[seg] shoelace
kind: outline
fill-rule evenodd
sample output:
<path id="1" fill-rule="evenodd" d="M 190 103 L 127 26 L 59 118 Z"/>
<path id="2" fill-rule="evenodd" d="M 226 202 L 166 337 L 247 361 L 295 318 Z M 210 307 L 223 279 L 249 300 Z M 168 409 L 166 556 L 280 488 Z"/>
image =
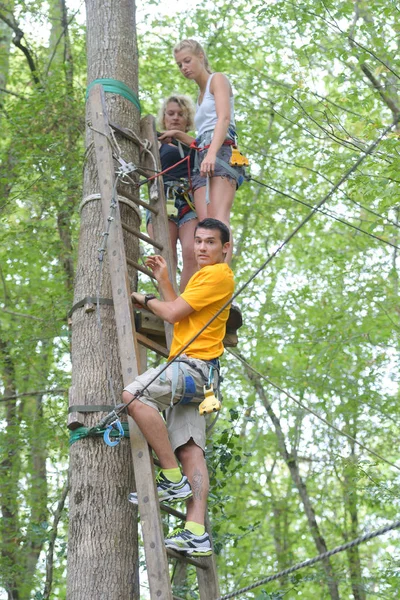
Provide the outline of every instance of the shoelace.
<path id="1" fill-rule="evenodd" d="M 178 527 L 172 531 L 167 537 L 166 539 L 168 539 L 172 537 L 174 537 L 178 535 L 185 530 L 182 528 Z"/>

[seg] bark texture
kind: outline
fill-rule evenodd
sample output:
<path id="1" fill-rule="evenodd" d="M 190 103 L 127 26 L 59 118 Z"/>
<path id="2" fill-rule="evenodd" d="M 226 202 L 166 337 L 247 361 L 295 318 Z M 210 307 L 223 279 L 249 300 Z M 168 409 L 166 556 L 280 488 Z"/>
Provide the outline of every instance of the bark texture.
<path id="1" fill-rule="evenodd" d="M 133 474 L 128 440 L 124 440 L 116 447 L 110 448 L 100 439 L 86 439 L 73 443 L 70 454 L 70 512 L 67 587 L 67 600 L 102 600 L 139 599 L 137 532 L 137 511 L 126 499 L 133 486 Z M 122 382 L 113 307 L 102 304 L 100 308 L 102 328 L 102 341 L 95 312 L 86 312 L 84 308 L 77 309 L 72 317 L 72 391 L 76 404 L 114 404 L 108 389 L 106 363 L 113 383 L 116 401 L 120 402 Z M 87 29 L 88 83 L 99 78 L 112 78 L 122 81 L 137 93 L 137 59 L 134 0 L 87 0 Z M 99 272 L 98 250 L 102 244 L 105 226 L 98 199 L 83 203 L 74 295 L 74 303 L 88 296 L 112 297 L 106 254 L 101 283 L 98 290 Z M 121 96 L 107 93 L 107 106 L 110 120 L 138 132 L 140 116 L 135 106 Z M 87 159 L 84 176 L 83 199 L 99 192 L 97 170 L 91 144 L 91 131 L 87 127 Z M 121 210 L 122 221 L 138 230 L 140 223 L 140 213 L 123 204 Z M 138 148 L 131 143 L 118 139 L 123 159 L 138 163 Z M 127 257 L 137 260 L 139 253 L 138 240 L 130 235 L 125 241 Z M 85 426 L 95 425 L 104 413 L 85 414 Z M 131 271 L 130 276 L 133 289 L 137 274 Z M 87 123 L 91 122 L 87 111 Z"/>

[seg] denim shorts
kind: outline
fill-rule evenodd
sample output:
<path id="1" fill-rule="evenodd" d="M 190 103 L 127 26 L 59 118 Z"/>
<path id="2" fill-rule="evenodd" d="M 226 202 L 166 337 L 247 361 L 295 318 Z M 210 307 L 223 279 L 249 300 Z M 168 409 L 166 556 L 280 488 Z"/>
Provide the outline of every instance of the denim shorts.
<path id="1" fill-rule="evenodd" d="M 187 211 L 188 204 L 183 196 L 176 194 L 174 204 L 177 211 L 177 215 L 172 215 L 168 216 L 168 219 L 173 222 L 179 227 L 180 227 L 189 221 L 197 218 L 196 212 L 192 210 Z M 146 210 L 146 228 L 152 220 L 152 213 L 148 210 Z"/>
<path id="2" fill-rule="evenodd" d="M 192 187 L 193 191 L 202 187 L 205 187 L 207 182 L 207 177 L 201 177 L 199 168 L 207 153 L 207 149 L 198 152 L 198 157 L 192 178 Z M 232 155 L 232 147 L 229 145 L 222 145 L 217 153 L 217 157 L 229 165 L 229 167 L 235 171 L 239 177 L 244 177 L 245 173 L 244 167 L 233 167 L 228 164 Z M 223 177 L 236 183 L 236 190 L 241 185 L 223 165 L 224 164 L 216 163 L 212 177 Z"/>

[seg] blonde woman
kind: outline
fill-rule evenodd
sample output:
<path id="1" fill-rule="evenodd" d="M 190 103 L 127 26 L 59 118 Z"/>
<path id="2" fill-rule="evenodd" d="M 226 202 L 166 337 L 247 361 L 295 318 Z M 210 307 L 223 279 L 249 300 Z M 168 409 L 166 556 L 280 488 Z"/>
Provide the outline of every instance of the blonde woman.
<path id="1" fill-rule="evenodd" d="M 194 254 L 194 231 L 198 221 L 196 213 L 188 203 L 190 197 L 188 179 L 188 163 L 185 161 L 170 170 L 163 176 L 164 188 L 167 204 L 167 209 L 169 220 L 169 229 L 176 269 L 177 263 L 177 242 L 179 238 L 182 250 L 182 260 L 183 264 L 180 283 L 180 291 L 183 292 L 189 279 L 198 270 Z M 193 129 L 194 106 L 191 100 L 186 96 L 174 94 L 164 100 L 159 112 L 158 119 L 161 130 L 172 130 L 186 134 L 186 132 Z M 189 149 L 172 145 L 170 137 L 160 136 L 160 153 L 162 171 L 173 166 L 189 154 Z M 147 210 L 146 217 L 146 223 L 148 232 L 152 237 L 151 213 Z M 193 167 L 193 157 L 191 157 L 191 170 Z"/>
<path id="2" fill-rule="evenodd" d="M 244 179 L 244 168 L 229 165 L 232 154 L 232 146 L 236 141 L 236 134 L 234 116 L 234 103 L 231 85 L 227 77 L 221 73 L 212 73 L 205 51 L 197 41 L 189 39 L 181 41 L 174 49 L 175 60 L 184 77 L 195 81 L 200 89 L 196 106 L 195 123 L 197 135 L 196 140 L 197 146 L 202 150 L 196 151 L 197 157 L 195 164 L 192 183 L 196 210 L 199 220 L 210 217 L 220 220 L 229 227 L 231 210 L 236 190 Z M 167 130 L 164 135 L 166 139 L 173 137 L 190 146 L 192 138 L 182 131 Z M 232 243 L 226 260 L 230 262 L 232 251 Z"/>

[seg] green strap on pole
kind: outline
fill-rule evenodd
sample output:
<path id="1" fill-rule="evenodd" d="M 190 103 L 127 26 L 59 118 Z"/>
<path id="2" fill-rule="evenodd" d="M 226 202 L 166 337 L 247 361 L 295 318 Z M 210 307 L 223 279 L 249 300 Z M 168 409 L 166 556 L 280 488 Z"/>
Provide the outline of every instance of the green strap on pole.
<path id="1" fill-rule="evenodd" d="M 126 98 L 129 101 L 138 109 L 139 113 L 141 112 L 141 108 L 139 100 L 137 96 L 134 91 L 121 81 L 109 78 L 103 79 L 97 79 L 93 81 L 87 86 L 86 99 L 88 99 L 90 89 L 97 84 L 101 84 L 106 92 L 119 94 Z"/>
<path id="2" fill-rule="evenodd" d="M 69 445 L 71 445 L 75 442 L 79 440 L 83 439 L 87 437 L 98 437 L 103 436 L 106 429 L 104 428 L 95 428 L 97 427 L 90 428 L 84 427 L 80 427 L 70 432 Z M 127 438 L 129 437 L 129 428 L 128 423 L 124 422 L 123 421 L 122 425 L 124 432 L 124 437 Z M 119 432 L 115 430 L 111 430 L 110 435 L 111 437 L 115 437 L 119 436 Z"/>

